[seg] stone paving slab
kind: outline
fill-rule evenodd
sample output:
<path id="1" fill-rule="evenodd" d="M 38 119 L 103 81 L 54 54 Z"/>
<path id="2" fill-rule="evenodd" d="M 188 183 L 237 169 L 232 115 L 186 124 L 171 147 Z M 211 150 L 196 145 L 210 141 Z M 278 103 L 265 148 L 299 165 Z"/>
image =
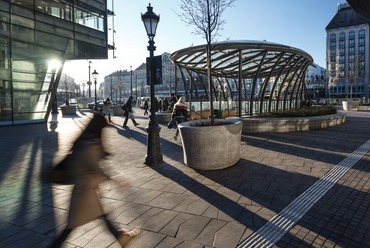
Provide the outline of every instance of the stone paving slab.
<path id="1" fill-rule="evenodd" d="M 155 247 L 219 247 L 223 248 L 236 247 L 283 209 L 299 195 L 311 186 L 336 165 L 370 138 L 370 112 L 347 112 L 347 122 L 341 126 L 305 132 L 243 135 L 240 161 L 234 167 L 218 171 L 195 171 L 183 164 L 181 141 L 172 139 L 175 131 L 161 124 L 161 149 L 164 160 L 159 166 L 149 167 L 144 164 L 146 152 L 146 131 L 147 119 L 138 108 L 135 116 L 141 126 L 135 127 L 129 122 L 129 129 L 122 129 L 123 118 L 117 115 L 112 118 L 114 123 L 104 131 L 104 143 L 112 156 L 101 165 L 114 179 L 101 185 L 102 201 L 109 217 L 117 227 L 129 230 L 135 227 L 143 229 L 142 234 L 130 247 L 150 248 Z M 65 226 L 72 186 L 52 185 L 42 180 L 42 174 L 66 154 L 77 136 L 92 115 L 88 112 L 82 112 L 75 116 L 63 117 L 59 115 L 46 124 L 36 124 L 11 127 L 0 127 L 0 148 L 2 152 L 0 158 L 0 247 L 46 247 Z M 370 171 L 368 167 L 369 157 L 368 153 L 277 243 L 275 247 L 370 247 L 369 208 Z M 108 232 L 103 220 L 98 219 L 76 229 L 67 240 L 64 247 L 119 247 L 113 236 Z"/>

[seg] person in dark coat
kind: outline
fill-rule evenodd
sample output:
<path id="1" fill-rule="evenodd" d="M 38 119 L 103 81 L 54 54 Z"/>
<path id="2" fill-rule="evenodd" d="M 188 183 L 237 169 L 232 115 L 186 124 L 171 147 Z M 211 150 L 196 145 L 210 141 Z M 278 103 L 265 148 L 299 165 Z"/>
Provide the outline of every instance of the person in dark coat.
<path id="1" fill-rule="evenodd" d="M 145 99 L 144 104 L 144 108 L 145 112 L 144 110 L 144 115 L 148 115 L 148 111 L 149 107 L 148 99 Z"/>
<path id="2" fill-rule="evenodd" d="M 76 140 L 71 150 L 73 158 L 69 163 L 68 170 L 68 174 L 71 178 L 70 180 L 74 186 L 70 202 L 67 225 L 64 230 L 51 245 L 50 247 L 55 248 L 60 247 L 67 238 L 73 229 L 80 226 L 102 217 L 105 221 L 109 230 L 116 238 L 122 247 L 126 247 L 130 241 L 138 235 L 140 231 L 138 228 L 128 232 L 121 230 L 117 230 L 113 224 L 108 219 L 100 202 L 99 192 L 99 184 L 110 179 L 99 166 L 99 161 L 105 158 L 108 154 L 105 150 L 101 141 L 102 130 L 107 125 L 107 121 L 101 114 L 95 113 L 94 116 L 81 134 Z"/>
<path id="3" fill-rule="evenodd" d="M 125 111 L 125 120 L 123 124 L 123 128 L 127 128 L 128 119 L 130 118 L 135 126 L 137 126 L 141 123 L 137 123 L 135 119 L 134 118 L 132 107 L 132 101 L 133 97 L 131 95 L 124 105 Z"/>

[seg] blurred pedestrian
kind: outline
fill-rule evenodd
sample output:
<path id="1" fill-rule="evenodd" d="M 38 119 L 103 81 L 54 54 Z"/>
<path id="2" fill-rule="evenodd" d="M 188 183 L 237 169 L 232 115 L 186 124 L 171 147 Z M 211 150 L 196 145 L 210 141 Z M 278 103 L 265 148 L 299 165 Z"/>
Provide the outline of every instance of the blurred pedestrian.
<path id="1" fill-rule="evenodd" d="M 168 110 L 169 106 L 169 102 L 167 98 L 166 97 L 163 101 L 162 106 L 163 104 L 163 111 L 166 112 Z"/>
<path id="2" fill-rule="evenodd" d="M 103 115 L 103 116 L 108 115 L 108 121 L 111 122 L 112 122 L 111 119 L 111 112 L 112 104 L 109 97 L 107 97 L 103 103 L 102 111 Z"/>
<path id="3" fill-rule="evenodd" d="M 163 108 L 163 100 L 161 99 L 159 99 L 158 104 L 158 111 L 161 112 L 162 112 Z"/>
<path id="4" fill-rule="evenodd" d="M 145 99 L 144 104 L 144 108 L 145 112 L 144 110 L 144 115 L 148 115 L 149 104 L 148 103 L 148 99 Z"/>
<path id="5" fill-rule="evenodd" d="M 137 126 L 141 123 L 137 123 L 135 119 L 134 118 L 134 114 L 132 108 L 132 101 L 133 97 L 131 95 L 128 100 L 126 102 L 123 107 L 124 107 L 125 111 L 125 120 L 123 124 L 123 128 L 127 128 L 127 125 L 128 119 L 131 119 L 134 125 Z"/>
<path id="6" fill-rule="evenodd" d="M 73 229 L 101 217 L 104 219 L 110 232 L 114 235 L 122 247 L 126 247 L 131 240 L 139 234 L 139 229 L 135 229 L 129 232 L 121 230 L 117 230 L 113 224 L 108 220 L 107 216 L 104 212 L 98 195 L 99 184 L 110 179 L 99 166 L 99 161 L 103 159 L 108 155 L 103 146 L 101 139 L 102 130 L 106 126 L 107 122 L 102 115 L 95 113 L 92 119 L 80 136 L 74 143 L 70 157 L 69 164 L 66 168 L 70 171 L 68 173 L 71 182 L 74 186 L 71 197 L 67 225 L 58 238 L 49 247 L 56 248 L 61 246 Z"/>
<path id="7" fill-rule="evenodd" d="M 183 122 L 187 121 L 190 117 L 190 115 L 187 108 L 186 102 L 186 98 L 184 97 L 179 97 L 179 99 L 175 105 L 172 113 L 172 120 L 175 121 L 176 125 L 176 132 L 174 136 L 174 139 L 177 140 L 178 134 L 179 132 L 178 125 Z"/>
<path id="8" fill-rule="evenodd" d="M 173 108 L 176 103 L 178 100 L 174 93 L 171 93 L 170 106 L 170 110 L 173 111 Z"/>

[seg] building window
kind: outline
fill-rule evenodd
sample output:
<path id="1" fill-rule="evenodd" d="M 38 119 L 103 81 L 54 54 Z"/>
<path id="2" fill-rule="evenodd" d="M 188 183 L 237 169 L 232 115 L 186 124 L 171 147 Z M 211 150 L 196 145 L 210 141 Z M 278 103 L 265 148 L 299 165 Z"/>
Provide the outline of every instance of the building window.
<path id="1" fill-rule="evenodd" d="M 361 37 L 365 37 L 365 30 L 360 30 L 358 36 Z"/>
<path id="2" fill-rule="evenodd" d="M 330 55 L 333 56 L 337 55 L 336 54 L 336 50 L 335 49 L 331 49 L 330 51 Z"/>
<path id="3" fill-rule="evenodd" d="M 75 11 L 75 23 L 80 24 L 84 26 L 92 28 L 97 30 L 104 31 L 104 16 L 97 13 L 96 13 L 89 11 L 76 8 Z"/>
<path id="4" fill-rule="evenodd" d="M 330 66 L 331 70 L 335 70 L 336 66 L 336 64 L 335 63 L 331 63 L 331 68 Z"/>
<path id="5" fill-rule="evenodd" d="M 330 58 L 330 62 L 336 62 L 336 60 L 335 56 L 331 56 Z"/>
<path id="6" fill-rule="evenodd" d="M 339 43 L 339 47 L 345 47 L 345 41 L 340 41 Z"/>
<path id="7" fill-rule="evenodd" d="M 345 53 L 345 48 L 340 48 L 339 53 L 340 55 L 344 55 Z"/>
<path id="8" fill-rule="evenodd" d="M 330 46 L 331 48 L 335 48 L 336 47 L 336 43 L 337 42 L 334 41 L 330 42 Z"/>
<path id="9" fill-rule="evenodd" d="M 345 86 L 344 85 L 340 85 L 339 87 L 338 85 L 338 93 L 345 93 Z"/>
<path id="10" fill-rule="evenodd" d="M 350 62 L 354 61 L 355 56 L 352 54 L 348 56 L 348 58 Z"/>
<path id="11" fill-rule="evenodd" d="M 345 64 L 344 63 L 340 63 L 339 66 L 340 71 L 341 70 L 345 70 Z"/>
<path id="12" fill-rule="evenodd" d="M 361 61 L 363 62 L 358 62 L 358 69 L 360 70 L 364 70 L 365 68 L 365 62 Z"/>
<path id="13" fill-rule="evenodd" d="M 358 55 L 358 60 L 361 61 L 365 61 L 365 54 L 362 53 Z"/>
<path id="14" fill-rule="evenodd" d="M 336 41 L 336 34 L 331 34 L 330 37 L 330 41 Z"/>
<path id="15" fill-rule="evenodd" d="M 365 47 L 363 46 L 359 46 L 358 49 L 359 53 L 364 53 L 365 51 Z"/>
<path id="16" fill-rule="evenodd" d="M 365 43 L 365 38 L 359 38 L 358 42 L 360 45 L 364 45 Z"/>
<path id="17" fill-rule="evenodd" d="M 349 39 L 355 39 L 355 32 L 353 31 L 352 30 L 349 34 Z"/>
<path id="18" fill-rule="evenodd" d="M 345 32 L 344 34 L 343 32 L 339 34 L 339 40 L 345 40 Z"/>
<path id="19" fill-rule="evenodd" d="M 354 54 L 355 50 L 355 48 L 353 47 L 349 47 L 349 52 L 350 54 Z"/>
<path id="20" fill-rule="evenodd" d="M 354 39 L 350 39 L 349 42 L 349 46 L 351 47 L 355 46 L 355 40 Z"/>
<path id="21" fill-rule="evenodd" d="M 339 59 L 340 62 L 345 62 L 345 56 L 340 56 Z"/>
<path id="22" fill-rule="evenodd" d="M 35 9 L 39 11 L 53 16 L 58 18 L 63 19 L 70 21 L 72 21 L 72 7 L 69 5 L 61 2 L 57 0 L 45 1 L 41 0 L 37 0 L 35 3 Z"/>

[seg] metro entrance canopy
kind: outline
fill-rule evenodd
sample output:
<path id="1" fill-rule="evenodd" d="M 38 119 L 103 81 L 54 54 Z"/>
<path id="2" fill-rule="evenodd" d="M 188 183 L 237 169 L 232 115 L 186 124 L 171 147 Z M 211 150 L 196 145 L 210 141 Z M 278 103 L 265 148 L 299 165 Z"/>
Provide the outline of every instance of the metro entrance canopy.
<path id="1" fill-rule="evenodd" d="M 252 113 L 252 106 L 253 101 L 261 101 L 261 113 L 264 100 L 269 99 L 267 112 L 272 110 L 273 100 L 283 104 L 283 108 L 287 107 L 285 103 L 289 103 L 289 108 L 296 107 L 308 98 L 305 82 L 306 70 L 313 62 L 312 56 L 302 50 L 293 47 L 265 41 L 227 41 L 212 44 L 211 62 L 212 66 L 212 76 L 215 78 L 211 87 L 220 86 L 219 90 L 225 95 L 225 91 L 229 92 L 231 99 L 245 100 L 249 100 L 250 113 Z M 184 74 L 187 73 L 191 80 L 190 84 L 184 87 L 187 96 L 189 89 L 197 91 L 201 90 L 205 91 L 208 97 L 208 86 L 204 82 L 204 77 L 207 73 L 207 66 L 206 45 L 200 45 L 179 50 L 171 54 L 171 58 L 181 73 L 182 81 L 186 82 L 185 78 L 189 78 Z M 237 96 L 236 97 L 230 84 L 233 79 L 235 83 Z M 279 104 L 274 104 L 277 111 Z M 199 80 L 194 75 L 198 76 Z"/>

